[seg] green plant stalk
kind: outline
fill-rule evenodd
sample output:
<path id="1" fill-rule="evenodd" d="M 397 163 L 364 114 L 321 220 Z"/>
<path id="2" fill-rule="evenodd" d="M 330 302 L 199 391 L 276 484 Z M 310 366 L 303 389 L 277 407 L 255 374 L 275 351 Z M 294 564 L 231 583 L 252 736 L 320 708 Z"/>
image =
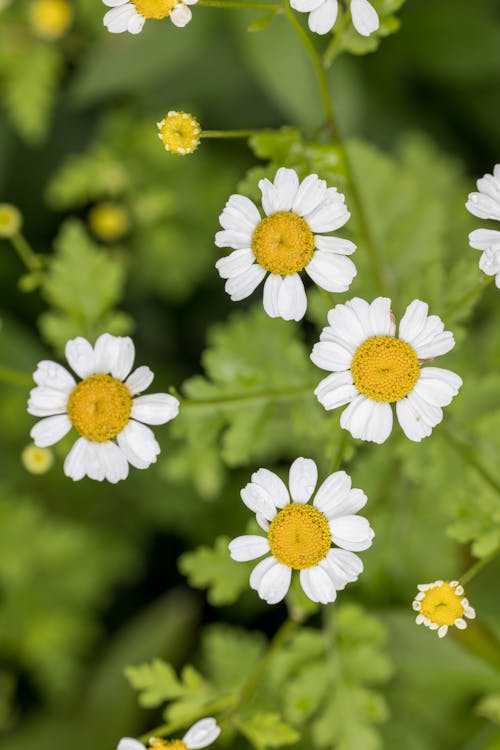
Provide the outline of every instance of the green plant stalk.
<path id="1" fill-rule="evenodd" d="M 33 273 L 41 271 L 42 264 L 40 259 L 34 252 L 25 237 L 20 232 L 10 237 L 10 241 L 22 263 L 24 264 L 28 271 Z"/>
<path id="2" fill-rule="evenodd" d="M 498 548 L 485 557 L 477 561 L 459 578 L 459 582 L 463 585 L 466 585 L 490 563 L 498 556 L 500 550 Z"/>
<path id="3" fill-rule="evenodd" d="M 181 409 L 210 409 L 220 407 L 230 408 L 232 406 L 237 407 L 241 404 L 256 404 L 260 403 L 264 404 L 272 400 L 290 400 L 311 397 L 316 386 L 317 382 L 304 386 L 276 391 L 253 393 L 222 398 L 192 400 L 177 396 L 181 400 Z"/>
<path id="4" fill-rule="evenodd" d="M 186 725 L 199 719 L 216 714 L 234 703 L 237 696 L 232 696 L 226 696 L 203 707 L 200 714 L 194 716 L 188 721 L 184 720 L 180 721 L 165 723 L 156 727 L 139 737 L 139 741 L 146 743 L 153 737 L 163 737 L 179 731 L 185 729 Z"/>
<path id="5" fill-rule="evenodd" d="M 454 436 L 450 431 L 448 427 L 443 427 L 443 433 L 448 441 L 470 466 L 474 468 L 479 475 L 483 478 L 498 495 L 500 495 L 500 484 L 490 472 L 488 468 L 483 465 L 476 455 L 473 449 L 468 444 Z"/>
<path id="6" fill-rule="evenodd" d="M 233 138 L 248 138 L 256 135 L 277 132 L 272 129 L 255 129 L 253 130 L 203 130 L 201 133 L 201 138 L 214 138 L 218 139 Z"/>
<path id="7" fill-rule="evenodd" d="M 440 316 L 444 321 L 456 312 L 462 309 L 463 306 L 472 301 L 477 297 L 479 297 L 482 293 L 492 282 L 494 278 L 493 276 L 483 278 L 473 289 L 466 293 L 461 297 L 446 310 Z"/>

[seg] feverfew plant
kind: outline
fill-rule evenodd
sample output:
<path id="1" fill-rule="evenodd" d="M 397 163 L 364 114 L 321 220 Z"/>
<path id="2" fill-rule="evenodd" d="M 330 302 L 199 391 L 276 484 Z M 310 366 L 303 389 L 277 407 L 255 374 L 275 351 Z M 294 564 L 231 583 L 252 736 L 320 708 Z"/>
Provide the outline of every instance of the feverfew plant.
<path id="1" fill-rule="evenodd" d="M 10 311 L 1 315 L 0 434 L 7 448 L 0 491 L 1 592 L 0 651 L 0 730 L 13 726 L 13 747 L 60 746 L 61 726 L 78 750 L 197 750 L 208 746 L 263 750 L 303 744 L 315 750 L 399 750 L 403 741 L 416 750 L 456 745 L 492 750 L 499 709 L 500 641 L 493 592 L 500 541 L 498 302 L 491 280 L 500 285 L 500 233 L 494 224 L 475 230 L 470 218 L 500 222 L 500 166 L 481 178 L 463 206 L 470 184 L 457 161 L 422 136 L 400 133 L 404 92 L 388 93 L 383 71 L 396 71 L 406 86 L 408 58 L 423 48 L 419 71 L 439 59 L 434 75 L 461 75 L 445 44 L 381 44 L 404 20 L 409 33 L 418 26 L 419 5 L 397 0 L 103 0 L 103 6 L 83 0 L 38 0 L 24 4 L 1 3 L 0 50 L 2 105 L 18 138 L 47 149 L 37 168 L 35 206 L 16 197 L 17 178 L 0 182 L 13 188 L 0 202 L 0 257 Z M 50 706 L 47 719 L 15 724 L 32 707 Z M 7 149 L 21 175 L 27 150 Z M 385 66 L 372 56 L 359 68 L 350 56 L 377 51 Z M 443 0 L 447 22 L 465 12 Z M 59 213 L 64 213 L 51 248 L 46 241 Z M 466 244 L 482 252 L 478 272 Z M 162 392 L 149 394 L 154 371 Z M 39 231 L 46 207 L 47 232 Z M 387 153 L 373 143 L 392 143 Z"/>

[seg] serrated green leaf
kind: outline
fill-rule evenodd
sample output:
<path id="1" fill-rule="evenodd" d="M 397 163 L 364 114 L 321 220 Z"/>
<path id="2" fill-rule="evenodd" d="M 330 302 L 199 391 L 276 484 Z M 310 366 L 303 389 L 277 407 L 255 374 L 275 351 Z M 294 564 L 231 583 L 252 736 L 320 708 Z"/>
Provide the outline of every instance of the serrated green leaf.
<path id="1" fill-rule="evenodd" d="M 185 693 L 185 688 L 178 679 L 175 671 L 171 665 L 160 659 L 156 659 L 152 662 L 134 667 L 130 666 L 125 669 L 125 675 L 133 688 L 139 691 L 138 699 L 141 705 L 147 708 L 157 707 L 167 700 L 172 700 L 181 696 Z"/>
<path id="2" fill-rule="evenodd" d="M 220 689 L 233 690 L 241 686 L 254 670 L 257 663 L 262 656 L 266 643 L 264 636 L 260 633 L 249 632 L 242 628 L 236 628 L 223 624 L 215 624 L 206 628 L 203 633 L 202 646 L 204 657 L 205 670 L 211 681 Z"/>
<path id="3" fill-rule="evenodd" d="M 188 578 L 190 585 L 197 588 L 208 589 L 207 597 L 210 603 L 216 606 L 232 604 L 248 586 L 249 566 L 244 564 L 233 561 L 230 557 L 228 548 L 229 538 L 221 535 L 217 539 L 213 548 L 203 546 L 192 552 L 187 552 L 180 556 L 178 563 L 180 571 Z"/>
<path id="4" fill-rule="evenodd" d="M 282 720 L 279 714 L 271 713 L 259 713 L 254 715 L 251 719 L 239 723 L 238 728 L 247 738 L 256 749 L 261 750 L 293 744 L 299 740 L 300 736 L 298 732 Z"/>

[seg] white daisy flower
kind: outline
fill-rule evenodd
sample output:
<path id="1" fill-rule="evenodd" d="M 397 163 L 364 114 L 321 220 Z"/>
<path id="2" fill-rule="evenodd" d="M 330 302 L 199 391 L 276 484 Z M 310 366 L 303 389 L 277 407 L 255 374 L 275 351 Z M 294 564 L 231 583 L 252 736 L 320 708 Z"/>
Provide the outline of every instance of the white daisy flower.
<path id="1" fill-rule="evenodd" d="M 338 12 L 338 0 L 290 0 L 291 7 L 300 12 L 309 13 L 308 24 L 311 31 L 321 34 L 326 34 L 332 29 L 336 21 Z M 357 32 L 364 36 L 369 36 L 378 29 L 380 24 L 378 15 L 372 4 L 366 0 L 350 0 L 350 10 L 353 24 Z"/>
<path id="2" fill-rule="evenodd" d="M 500 163 L 494 166 L 493 175 L 487 174 L 477 181 L 478 192 L 470 193 L 466 205 L 469 212 L 481 219 L 490 219 L 500 221 Z M 469 233 L 469 243 L 472 248 L 483 251 L 478 265 L 486 275 L 495 276 L 495 284 L 500 290 L 500 230 L 479 229 Z"/>
<path id="3" fill-rule="evenodd" d="M 153 737 L 149 739 L 148 748 L 169 748 L 169 750 L 196 750 L 206 747 L 214 742 L 217 738 L 221 731 L 214 718 L 209 717 L 200 720 L 193 724 L 183 737 L 182 740 L 165 740 L 161 738 Z M 122 738 L 118 744 L 117 750 L 146 750 L 145 746 L 137 740 L 132 738 Z"/>
<path id="4" fill-rule="evenodd" d="M 76 481 L 86 476 L 99 481 L 105 480 L 115 483 L 127 477 L 130 465 L 142 470 L 155 462 L 160 449 L 152 431 L 145 424 L 157 425 L 168 422 L 178 414 L 179 402 L 175 397 L 164 393 L 136 396 L 150 386 L 154 376 L 148 367 L 140 366 L 131 373 L 135 355 L 134 344 L 130 338 L 104 334 L 97 339 L 94 347 L 82 336 L 67 342 L 65 352 L 67 361 L 76 374 L 83 379 L 77 384 L 69 371 L 54 361 L 40 361 L 33 376 L 37 386 L 29 393 L 28 412 L 43 419 L 34 425 L 30 434 L 36 446 L 43 447 L 51 446 L 60 440 L 74 427 L 80 436 L 71 449 L 64 462 L 64 474 Z"/>
<path id="5" fill-rule="evenodd" d="M 121 33 L 127 31 L 132 34 L 137 34 L 141 32 L 147 18 L 160 20 L 169 17 L 173 24 L 178 27 L 185 27 L 192 17 L 189 5 L 194 5 L 198 0 L 103 0 L 104 4 L 112 8 L 104 16 L 103 22 L 110 33 Z"/>
<path id="6" fill-rule="evenodd" d="M 443 419 L 442 406 L 448 406 L 462 384 L 461 378 L 449 370 L 433 367 L 421 368 L 422 364 L 451 350 L 455 343 L 452 333 L 444 330 L 444 324 L 437 315 L 428 316 L 428 305 L 417 299 L 408 306 L 399 326 L 399 339 L 395 335 L 396 324 L 391 309 L 391 299 L 379 297 L 371 303 L 355 298 L 330 310 L 328 314 L 329 325 L 322 330 L 319 343 L 314 346 L 311 359 L 318 367 L 333 372 L 316 387 L 315 394 L 322 405 L 329 410 L 348 404 L 340 419 L 341 427 L 360 439 L 382 444 L 389 436 L 393 425 L 393 415 L 391 404 L 395 403 L 398 420 L 408 439 L 418 442 L 431 434 L 432 430 Z"/>
<path id="7" fill-rule="evenodd" d="M 335 601 L 337 591 L 343 590 L 348 583 L 355 581 L 363 570 L 363 564 L 355 552 L 365 550 L 371 546 L 374 533 L 367 519 L 356 514 L 367 502 L 366 495 L 359 489 L 351 489 L 351 478 L 342 470 L 327 477 L 318 490 L 312 504 L 308 504 L 317 484 L 318 473 L 314 460 L 299 457 L 292 464 L 289 474 L 289 489 L 275 473 L 263 468 L 252 474 L 251 481 L 240 493 L 245 505 L 256 514 L 256 520 L 268 536 L 246 535 L 235 538 L 229 544 L 230 556 L 237 561 L 248 561 L 272 553 L 256 565 L 250 576 L 250 585 L 267 604 L 279 603 L 287 595 L 293 570 L 300 571 L 300 583 L 305 593 L 312 601 L 324 604 Z M 331 549 L 332 542 L 337 546 Z"/>
<path id="8" fill-rule="evenodd" d="M 453 626 L 463 630 L 468 626 L 464 617 L 471 619 L 475 618 L 475 611 L 469 604 L 468 600 L 463 596 L 464 590 L 458 581 L 446 582 L 439 580 L 432 583 L 418 585 L 419 592 L 412 604 L 413 609 L 418 612 L 416 619 L 416 624 L 423 624 L 432 630 L 437 630 L 440 639 L 448 633 L 448 627 Z"/>
<path id="9" fill-rule="evenodd" d="M 353 263 L 347 256 L 355 252 L 356 246 L 348 240 L 321 234 L 339 229 L 348 221 L 350 214 L 345 205 L 345 197 L 334 188 L 328 188 L 326 182 L 313 173 L 300 182 L 295 169 L 279 168 L 272 184 L 267 178 L 259 181 L 265 218 L 262 218 L 255 204 L 247 197 L 237 194 L 231 195 L 219 219 L 223 230 L 216 234 L 215 242 L 218 247 L 231 247 L 235 249 L 230 255 L 217 261 L 216 266 L 221 277 L 226 279 L 225 290 L 235 302 L 249 296 L 269 272 L 264 287 L 263 302 L 266 313 L 273 318 L 280 317 L 286 320 L 301 320 L 306 312 L 307 300 L 303 283 L 298 272 L 304 270 L 317 285 L 331 292 L 343 292 L 348 289 L 357 272 Z"/>

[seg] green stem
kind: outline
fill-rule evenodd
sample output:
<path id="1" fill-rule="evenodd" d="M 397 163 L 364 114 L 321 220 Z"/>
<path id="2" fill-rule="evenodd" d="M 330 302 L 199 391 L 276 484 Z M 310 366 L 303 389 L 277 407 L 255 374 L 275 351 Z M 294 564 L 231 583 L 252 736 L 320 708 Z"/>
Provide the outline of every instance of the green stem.
<path id="1" fill-rule="evenodd" d="M 194 722 L 201 718 L 215 714 L 231 705 L 235 703 L 235 695 L 223 697 L 203 707 L 197 715 L 193 715 L 189 721 L 185 719 L 178 721 L 166 723 L 156 727 L 139 737 L 139 742 L 147 743 L 151 737 L 160 737 L 169 735 L 180 730 L 184 729 L 187 724 Z"/>
<path id="2" fill-rule="evenodd" d="M 344 455 L 348 445 L 349 439 L 349 434 L 346 430 L 342 430 L 339 443 L 334 455 L 331 466 L 329 474 L 331 474 L 339 470 L 343 460 Z"/>
<path id="3" fill-rule="evenodd" d="M 485 567 L 496 558 L 500 550 L 497 549 L 485 557 L 477 561 L 461 576 L 459 580 L 462 585 L 466 585 Z"/>
<path id="4" fill-rule="evenodd" d="M 439 316 L 444 320 L 452 316 L 456 312 L 462 309 L 462 307 L 472 301 L 477 297 L 481 295 L 484 290 L 493 282 L 494 276 L 484 278 L 472 289 L 461 297 Z"/>
<path id="5" fill-rule="evenodd" d="M 317 384 L 316 383 L 298 388 L 285 389 L 280 391 L 272 391 L 230 396 L 223 398 L 193 400 L 187 399 L 181 397 L 181 408 L 194 409 L 201 409 L 205 408 L 210 409 L 220 407 L 237 407 L 241 404 L 251 404 L 266 403 L 271 400 L 286 400 L 299 398 L 312 397 L 313 391 Z"/>
<path id="6" fill-rule="evenodd" d="M 271 129 L 255 129 L 253 130 L 206 130 L 202 131 L 201 136 L 203 138 L 248 138 L 256 135 L 277 132 Z"/>
<path id="7" fill-rule="evenodd" d="M 349 14 L 344 12 L 342 19 L 336 24 L 334 34 L 323 56 L 323 66 L 328 69 L 341 50 L 340 43 L 344 30 L 349 20 Z"/>
<path id="8" fill-rule="evenodd" d="M 31 376 L 23 372 L 18 371 L 13 369 L 2 366 L 0 366 L 0 380 L 6 383 L 23 387 L 29 387 L 33 386 L 33 381 Z"/>
<path id="9" fill-rule="evenodd" d="M 29 272 L 36 272 L 40 271 L 42 264 L 40 258 L 35 254 L 27 240 L 21 233 L 18 233 L 9 238 L 20 259 Z"/>
<path id="10" fill-rule="evenodd" d="M 500 484 L 496 479 L 477 457 L 473 449 L 465 442 L 459 439 L 449 431 L 448 427 L 443 427 L 442 431 L 448 441 L 465 460 L 470 466 L 474 468 L 479 475 L 485 480 L 498 495 L 500 495 Z"/>
<path id="11" fill-rule="evenodd" d="M 326 73 L 320 58 L 315 46 L 291 9 L 287 0 L 283 0 L 283 9 L 286 16 L 298 35 L 307 52 L 311 59 L 315 73 L 319 89 L 327 125 L 331 133 L 336 134 L 336 127 L 333 110 Z"/>
<path id="12" fill-rule="evenodd" d="M 222 8 L 235 8 L 263 10 L 274 10 L 278 12 L 281 10 L 281 6 L 276 4 L 261 3 L 255 2 L 246 2 L 248 1 L 239 2 L 236 0 L 199 0 L 198 5 L 199 6 Z"/>

